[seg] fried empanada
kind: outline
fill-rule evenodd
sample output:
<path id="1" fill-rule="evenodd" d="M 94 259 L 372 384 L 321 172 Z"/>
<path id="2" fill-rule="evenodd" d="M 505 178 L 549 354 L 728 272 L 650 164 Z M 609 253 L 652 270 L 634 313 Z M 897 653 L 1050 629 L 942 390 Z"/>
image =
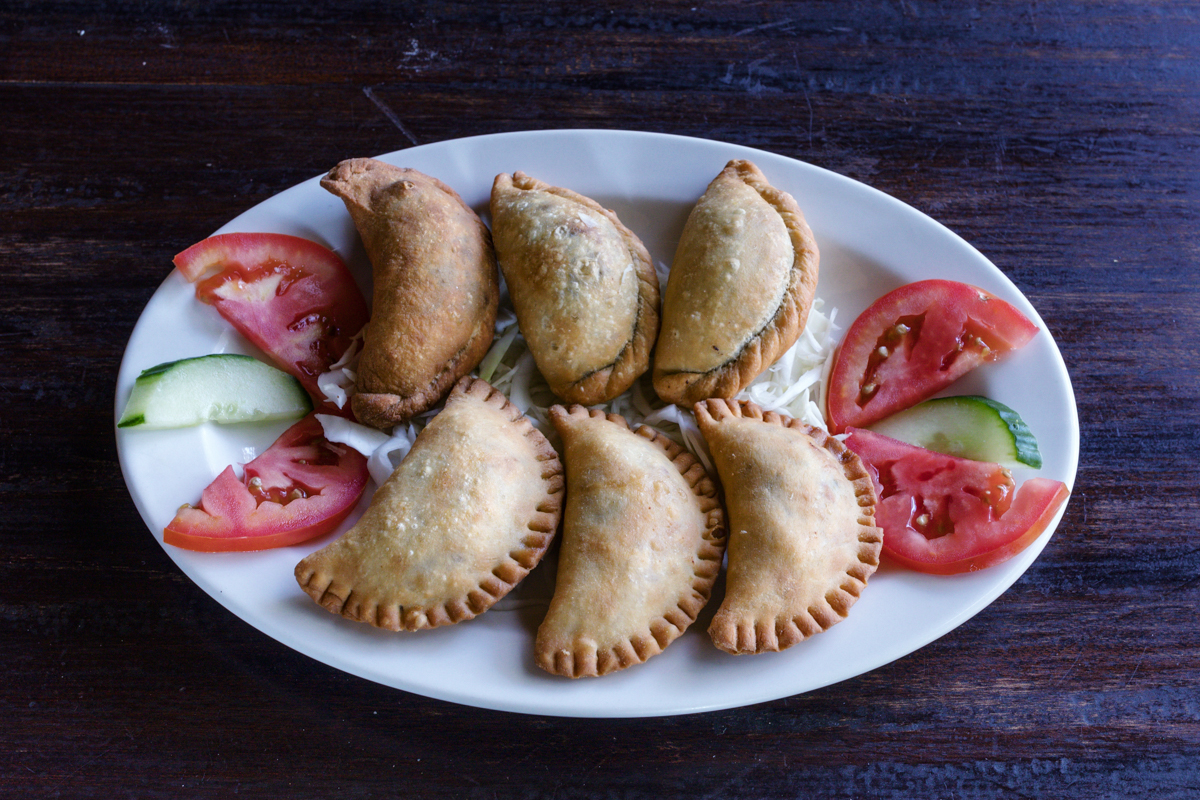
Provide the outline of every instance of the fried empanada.
<path id="1" fill-rule="evenodd" d="M 459 622 L 480 615 L 511 590 L 541 559 L 556 533 L 561 514 L 564 483 L 561 461 L 544 436 L 500 393 L 480 379 L 464 378 L 455 387 L 441 412 L 422 430 L 407 457 L 376 493 L 362 518 L 338 540 L 300 561 L 294 572 L 301 587 L 323 607 L 342 616 L 394 631 L 430 628 Z"/>
<path id="2" fill-rule="evenodd" d="M 661 652 L 691 624 L 708 599 L 721 564 L 725 541 L 724 517 L 713 482 L 693 456 L 648 426 L 631 433 L 624 418 L 574 405 L 570 410 L 554 405 L 549 413 L 564 442 L 568 487 L 556 588 L 550 607 L 537 633 L 535 654 L 538 665 L 551 673 L 571 677 L 598 676 L 636 664 Z"/>
<path id="3" fill-rule="evenodd" d="M 711 182 L 685 224 L 665 288 L 661 324 L 653 371 L 654 389 L 664 401 L 686 405 L 712 397 L 732 397 L 790 348 L 804 329 L 817 285 L 819 255 L 817 245 L 798 205 L 790 195 L 771 186 L 756 166 L 748 161 L 734 160 Z"/>
<path id="4" fill-rule="evenodd" d="M 492 343 L 499 299 L 498 274 L 489 231 L 471 208 L 449 186 L 424 174 L 371 159 L 353 159 L 340 163 L 320 182 L 323 187 L 344 200 L 373 266 L 373 304 L 357 368 L 356 394 L 352 398 L 352 408 L 359 421 L 385 430 L 435 405 L 458 380 L 478 364 Z"/>
<path id="5" fill-rule="evenodd" d="M 518 171 L 514 175 L 500 174 L 495 178 L 491 198 L 492 234 L 498 258 L 522 332 L 539 369 L 556 395 L 570 402 L 590 405 L 605 402 L 624 392 L 647 369 L 658 328 L 659 286 L 651 259 L 640 239 L 621 223 L 615 213 L 583 195 L 539 181 Z"/>
<path id="6" fill-rule="evenodd" d="M 730 528 L 725 597 L 708 630 L 716 647 L 734 654 L 780 651 L 843 620 L 879 564 L 883 533 L 874 523 L 876 497 L 872 479 L 857 455 L 823 431 L 774 412 L 763 412 L 754 403 L 712 399 L 693 407 L 724 488 Z"/>

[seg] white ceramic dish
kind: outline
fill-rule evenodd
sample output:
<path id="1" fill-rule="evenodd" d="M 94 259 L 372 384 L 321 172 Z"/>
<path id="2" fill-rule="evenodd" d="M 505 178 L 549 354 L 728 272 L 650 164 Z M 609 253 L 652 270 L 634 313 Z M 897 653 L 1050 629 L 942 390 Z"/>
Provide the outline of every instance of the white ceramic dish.
<path id="1" fill-rule="evenodd" d="M 884 565 L 844 623 L 781 654 L 734 658 L 715 649 L 704 632 L 715 602 L 689 631 L 663 653 L 645 664 L 599 679 L 572 681 L 547 675 L 533 664 L 532 643 L 544 606 L 491 612 L 465 624 L 414 634 L 392 634 L 338 618 L 315 605 L 297 586 L 292 573 L 296 562 L 332 538 L 260 553 L 200 554 L 165 546 L 167 553 L 194 582 L 240 618 L 289 647 L 339 669 L 388 686 L 467 705 L 526 713 L 589 717 L 632 717 L 688 713 L 740 706 L 797 694 L 847 679 L 909 654 L 967 621 L 1018 579 L 1048 543 L 1059 519 L 1032 546 L 1006 564 L 972 574 L 936 578 Z M 418 169 L 451 184 L 477 211 L 485 212 L 494 175 L 520 169 L 551 183 L 570 187 L 616 210 L 621 219 L 642 237 L 655 260 L 669 263 L 686 215 L 709 181 L 730 158 L 749 158 L 759 165 L 773 183 L 796 196 L 822 248 L 818 294 L 843 328 L 874 299 L 901 284 L 928 277 L 969 281 L 1013 303 L 1043 328 L 1031 344 L 1001 363 L 980 368 L 954 387 L 953 394 L 982 393 L 1018 409 L 1038 438 L 1046 463 L 1035 473 L 1073 484 L 1078 458 L 1078 421 L 1073 393 L 1061 354 L 1033 307 L 993 264 L 961 238 L 913 208 L 853 180 L 786 157 L 714 141 L 635 132 L 564 130 L 490 135 L 417 147 L 381 156 L 382 160 Z M 265 449 L 287 425 L 215 426 L 166 431 L 116 430 L 121 466 L 135 505 L 158 542 L 180 503 L 197 501 L 201 491 L 227 464 L 248 461 L 244 448 Z M 196 302 L 191 286 L 173 271 L 148 304 L 132 335 L 119 372 L 115 411 L 118 415 L 140 370 L 165 361 L 213 352 L 255 352 L 212 308 Z M 342 202 L 320 188 L 316 176 L 247 211 L 219 231 L 273 231 L 310 237 L 341 253 L 365 288 L 371 271 Z"/>

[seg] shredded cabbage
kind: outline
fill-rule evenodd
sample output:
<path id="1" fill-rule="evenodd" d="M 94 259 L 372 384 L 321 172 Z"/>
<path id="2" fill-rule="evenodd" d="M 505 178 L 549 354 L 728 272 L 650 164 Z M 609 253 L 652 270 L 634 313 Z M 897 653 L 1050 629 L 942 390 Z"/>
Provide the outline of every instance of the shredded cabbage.
<path id="1" fill-rule="evenodd" d="M 826 429 L 823 410 L 825 378 L 834 352 L 836 341 L 835 332 L 840 329 L 835 325 L 836 309 L 832 309 L 828 317 L 822 312 L 823 302 L 818 299 L 814 303 L 805 328 L 795 345 L 738 395 L 738 399 L 750 400 L 766 410 L 779 411 L 815 427 Z"/>
<path id="2" fill-rule="evenodd" d="M 371 477 L 377 485 L 382 485 L 407 455 L 416 439 L 417 429 L 411 422 L 404 426 L 396 426 L 389 437 L 368 455 L 368 470 Z"/>
<path id="3" fill-rule="evenodd" d="M 353 393 L 356 380 L 356 367 L 363 339 L 363 332 L 361 329 L 351 341 L 346 351 L 338 361 L 331 365 L 328 371 L 318 376 L 317 381 L 318 388 L 324 395 L 326 399 L 332 402 L 339 408 L 343 408 Z"/>
<path id="4" fill-rule="evenodd" d="M 823 302 L 818 298 L 811 309 L 805 329 L 795 344 L 774 364 L 737 395 L 737 399 L 751 400 L 766 410 L 775 410 L 819 428 L 826 429 L 824 418 L 824 389 L 836 342 L 835 308 L 827 316 L 823 311 Z M 491 384 L 506 395 L 560 451 L 558 435 L 549 421 L 548 408 L 562 401 L 554 395 L 538 370 L 514 319 L 498 332 L 498 338 L 482 363 L 489 366 Z M 709 472 L 713 472 L 713 464 L 692 412 L 671 404 L 663 404 L 653 390 L 651 379 L 648 372 L 636 381 L 630 390 L 597 408 L 624 416 L 634 428 L 639 424 L 650 425 L 683 446 L 700 460 Z M 659 280 L 665 285 L 665 274 Z"/>
<path id="5" fill-rule="evenodd" d="M 362 425 L 340 416 L 335 415 L 317 414 L 316 418 L 321 423 L 324 435 L 329 441 L 346 444 L 364 455 L 369 456 L 389 439 L 389 435 L 379 430 Z"/>
<path id="6" fill-rule="evenodd" d="M 803 333 L 792 347 L 737 395 L 737 399 L 750 400 L 766 410 L 775 410 L 825 430 L 825 389 L 836 345 L 836 308 L 825 314 L 822 300 L 816 299 L 812 307 Z M 507 396 L 561 452 L 561 441 L 549 420 L 548 407 L 560 402 L 539 371 L 521 333 L 505 285 L 501 279 L 501 301 L 496 321 L 494 342 L 475 373 Z M 655 395 L 649 372 L 636 381 L 630 390 L 597 408 L 624 416 L 633 427 L 644 424 L 652 426 L 693 453 L 710 473 L 714 471 L 710 455 L 691 410 L 664 403 Z M 329 439 L 350 445 L 367 456 L 371 476 L 377 485 L 382 484 L 411 448 L 420 429 L 439 409 L 434 409 L 386 433 L 334 416 L 318 415 Z M 361 330 L 343 357 L 318 379 L 318 388 L 341 409 L 353 393 L 362 339 Z M 666 286 L 670 267 L 661 261 L 654 263 L 660 286 Z"/>
<path id="7" fill-rule="evenodd" d="M 503 334 L 499 337 L 479 365 L 478 372 L 480 378 L 489 382 L 505 353 L 515 339 L 519 331 L 515 324 L 510 324 Z"/>
<path id="8" fill-rule="evenodd" d="M 824 430 L 824 389 L 832 363 L 836 340 L 836 308 L 825 315 L 821 299 L 815 300 L 802 335 L 788 351 L 737 395 L 737 399 L 750 400 L 766 410 L 775 410 Z M 501 308 L 497 318 L 495 342 L 480 364 L 477 374 L 510 399 L 561 452 L 561 442 L 549 419 L 549 407 L 562 401 L 555 396 L 537 368 L 510 308 Z M 597 408 L 624 416 L 633 427 L 643 423 L 657 429 L 696 456 L 710 473 L 714 471 L 710 455 L 691 411 L 663 403 L 656 395 L 648 372 L 636 381 L 630 390 Z M 370 474 L 377 485 L 382 484 L 410 449 L 420 429 L 437 412 L 435 408 L 387 434 L 335 416 L 318 415 L 329 439 L 348 444 L 369 457 Z M 327 390 L 326 385 L 345 387 L 344 378 L 350 376 L 351 386 L 340 389 L 349 397 L 359 348 L 357 343 L 318 383 L 329 399 L 337 403 L 338 393 Z M 659 263 L 660 283 L 665 285 L 665 268 Z"/>

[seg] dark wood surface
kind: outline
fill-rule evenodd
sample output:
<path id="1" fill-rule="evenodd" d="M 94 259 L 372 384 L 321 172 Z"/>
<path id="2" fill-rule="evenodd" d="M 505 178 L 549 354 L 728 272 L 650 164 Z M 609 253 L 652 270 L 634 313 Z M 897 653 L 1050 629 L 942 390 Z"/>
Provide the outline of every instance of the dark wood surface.
<path id="1" fill-rule="evenodd" d="M 667 3 L 355 4 L 7 2 L 0 9 L 0 339 L 4 343 L 0 566 L 0 795 L 11 797 L 383 797 L 523 798 L 644 797 L 1200 797 L 1200 556 L 1196 519 L 1200 278 L 1200 7 L 1197 2 L 714 2 Z M 742 709 L 654 720 L 569 720 L 476 710 L 376 686 L 298 655 L 232 616 L 183 576 L 143 526 L 118 471 L 112 420 L 116 370 L 132 327 L 178 252 L 249 207 L 345 158 L 482 133 L 560 127 L 632 128 L 725 140 L 793 156 L 868 183 L 933 216 L 979 248 L 1033 301 L 1058 342 L 1073 378 L 1082 427 L 1082 458 L 1069 509 L 1053 541 L 1023 578 L 971 622 L 912 655 L 836 686 Z"/>

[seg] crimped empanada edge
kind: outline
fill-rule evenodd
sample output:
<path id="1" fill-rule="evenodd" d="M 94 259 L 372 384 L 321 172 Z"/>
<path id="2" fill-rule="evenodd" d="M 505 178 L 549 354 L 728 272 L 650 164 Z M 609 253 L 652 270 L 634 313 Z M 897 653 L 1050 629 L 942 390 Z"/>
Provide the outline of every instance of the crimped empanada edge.
<path id="1" fill-rule="evenodd" d="M 593 405 L 606 402 L 625 392 L 637 378 L 650 369 L 652 351 L 658 334 L 660 322 L 659 312 L 660 288 L 651 257 L 642 240 L 618 218 L 616 213 L 588 197 L 566 188 L 551 185 L 517 170 L 511 176 L 506 173 L 498 174 L 493 184 L 492 197 L 500 190 L 527 191 L 542 191 L 574 202 L 602 215 L 612 223 L 625 242 L 638 280 L 638 305 L 630 337 L 612 362 L 597 368 L 575 381 L 568 383 L 554 382 L 550 389 L 566 402 Z"/>
<path id="2" fill-rule="evenodd" d="M 772 318 L 746 342 L 738 353 L 722 364 L 704 372 L 666 372 L 654 367 L 653 384 L 658 395 L 665 401 L 685 406 L 712 397 L 731 398 L 772 364 L 797 341 L 805 326 L 814 299 L 819 271 L 819 248 L 799 206 L 791 195 L 772 186 L 753 162 L 732 159 L 721 172 L 732 171 L 775 209 L 785 224 L 794 254 L 788 285 Z"/>
<path id="3" fill-rule="evenodd" d="M 452 599 L 440 605 L 407 608 L 397 605 L 383 606 L 376 604 L 366 607 L 352 603 L 354 592 L 333 590 L 333 577 L 310 565 L 322 551 L 318 551 L 302 560 L 295 568 L 295 576 L 302 589 L 320 605 L 330 611 L 350 619 L 393 631 L 414 631 L 461 622 L 482 614 L 515 588 L 542 559 L 556 536 L 561 518 L 565 488 L 564 470 L 557 453 L 545 437 L 504 394 L 482 379 L 465 376 L 456 383 L 447 400 L 447 405 L 469 397 L 499 411 L 530 443 L 536 460 L 542 464 L 541 477 L 546 495 L 535 507 L 520 547 L 511 551 L 464 597 Z"/>
<path id="4" fill-rule="evenodd" d="M 661 652 L 693 623 L 711 596 L 711 591 L 721 567 L 727 536 L 724 512 L 715 483 L 695 457 L 662 433 L 642 424 L 634 433 L 660 448 L 679 472 L 699 502 L 706 526 L 694 565 L 694 578 L 689 592 L 681 595 L 675 606 L 648 623 L 646 629 L 602 651 L 590 640 L 581 648 L 569 650 L 538 646 L 534 659 L 542 669 L 553 674 L 571 678 L 598 677 L 645 661 Z M 575 404 L 569 408 L 559 405 L 551 407 L 551 417 L 557 428 L 569 417 L 579 420 L 590 418 L 603 419 L 630 431 L 629 423 L 624 417 Z"/>
<path id="5" fill-rule="evenodd" d="M 858 561 L 847 570 L 838 586 L 825 592 L 821 603 L 790 619 L 759 620 L 735 617 L 719 610 L 709 627 L 710 638 L 718 648 L 735 655 L 781 651 L 815 634 L 828 629 L 846 617 L 879 564 L 883 538 L 882 530 L 873 523 L 877 500 L 872 479 L 862 461 L 840 441 L 823 430 L 774 411 L 764 411 L 754 402 L 713 398 L 694 404 L 693 411 L 702 433 L 707 437 L 726 418 L 746 418 L 798 430 L 832 455 L 842 467 L 843 474 L 852 484 L 860 511 L 858 521 Z"/>

